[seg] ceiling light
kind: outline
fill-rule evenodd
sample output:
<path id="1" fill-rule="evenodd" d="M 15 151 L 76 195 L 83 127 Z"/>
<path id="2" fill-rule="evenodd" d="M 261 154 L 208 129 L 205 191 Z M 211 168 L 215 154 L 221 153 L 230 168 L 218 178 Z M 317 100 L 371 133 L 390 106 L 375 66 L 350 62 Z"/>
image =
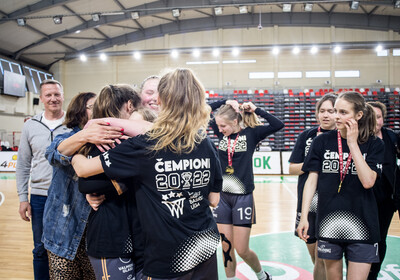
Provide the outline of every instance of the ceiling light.
<path id="1" fill-rule="evenodd" d="M 222 7 L 215 7 L 214 9 L 215 15 L 220 15 L 224 12 L 223 11 Z"/>
<path id="2" fill-rule="evenodd" d="M 336 54 L 341 52 L 342 48 L 339 46 L 335 46 L 334 49 L 334 53 L 336 53 Z"/>
<path id="3" fill-rule="evenodd" d="M 400 0 L 397 0 L 396 2 L 395 0 L 394 7 L 395 8 L 399 9 L 400 7 Z"/>
<path id="4" fill-rule="evenodd" d="M 200 57 L 201 52 L 200 51 L 199 49 L 194 49 L 192 53 L 193 56 L 197 58 Z"/>
<path id="5" fill-rule="evenodd" d="M 100 58 L 102 61 L 106 61 L 107 59 L 107 55 L 105 53 L 101 53 L 100 56 Z"/>
<path id="6" fill-rule="evenodd" d="M 240 52 L 241 51 L 237 48 L 233 48 L 232 51 L 232 55 L 234 56 L 238 56 Z"/>
<path id="7" fill-rule="evenodd" d="M 173 9 L 172 12 L 173 17 L 177 17 L 176 18 L 180 16 L 181 12 L 180 13 L 180 9 Z"/>
<path id="8" fill-rule="evenodd" d="M 298 47 L 294 47 L 292 51 L 293 54 L 296 54 L 300 53 L 300 48 Z"/>
<path id="9" fill-rule="evenodd" d="M 177 50 L 173 50 L 171 51 L 171 55 L 173 58 L 177 58 L 179 56 L 179 52 Z"/>
<path id="10" fill-rule="evenodd" d="M 99 21 L 100 19 L 100 14 L 96 14 L 98 13 L 90 15 L 92 16 L 92 20 L 95 22 Z"/>
<path id="11" fill-rule="evenodd" d="M 352 1 L 350 5 L 350 8 L 353 10 L 357 10 L 359 6 L 359 1 Z"/>
<path id="12" fill-rule="evenodd" d="M 311 12 L 313 8 L 313 4 L 311 3 L 306 3 L 304 6 L 304 10 L 308 12 Z"/>
<path id="13" fill-rule="evenodd" d="M 135 51 L 133 54 L 133 57 L 137 60 L 141 59 L 141 55 L 142 56 L 140 52 L 139 51 Z"/>
<path id="14" fill-rule="evenodd" d="M 285 12 L 291 12 L 291 4 L 283 4 L 282 11 Z"/>
<path id="15" fill-rule="evenodd" d="M 139 19 L 140 15 L 139 17 L 139 12 L 131 12 L 131 18 L 135 20 Z"/>
<path id="16" fill-rule="evenodd" d="M 281 50 L 277 47 L 275 47 L 272 49 L 272 53 L 275 55 L 278 55 L 280 51 Z"/>
<path id="17" fill-rule="evenodd" d="M 81 54 L 80 56 L 80 60 L 85 62 L 86 60 L 87 62 L 87 58 L 85 54 Z"/>
<path id="18" fill-rule="evenodd" d="M 383 49 L 382 45 L 378 45 L 375 49 L 376 52 L 381 52 Z"/>
<path id="19" fill-rule="evenodd" d="M 25 26 L 26 24 L 26 20 L 23 18 L 18 18 L 17 21 L 18 26 Z"/>
<path id="20" fill-rule="evenodd" d="M 113 11 L 109 12 L 102 12 L 101 15 L 104 16 L 112 16 L 122 15 L 126 14 L 122 11 L 118 11 L 112 12 Z"/>
<path id="21" fill-rule="evenodd" d="M 53 19 L 54 23 L 57 24 L 62 24 L 62 16 L 54 16 Z"/>
<path id="22" fill-rule="evenodd" d="M 213 49 L 212 53 L 214 57 L 218 57 L 220 54 L 220 50 L 218 49 Z"/>
<path id="23" fill-rule="evenodd" d="M 75 34 L 79 34 L 81 31 L 82 30 L 77 30 L 76 29 Z"/>
<path id="24" fill-rule="evenodd" d="M 316 54 L 318 51 L 319 50 L 318 47 L 314 46 L 310 49 L 310 53 L 312 54 Z"/>
<path id="25" fill-rule="evenodd" d="M 247 6 L 239 6 L 239 12 L 240 14 L 244 14 L 248 13 L 248 11 Z"/>

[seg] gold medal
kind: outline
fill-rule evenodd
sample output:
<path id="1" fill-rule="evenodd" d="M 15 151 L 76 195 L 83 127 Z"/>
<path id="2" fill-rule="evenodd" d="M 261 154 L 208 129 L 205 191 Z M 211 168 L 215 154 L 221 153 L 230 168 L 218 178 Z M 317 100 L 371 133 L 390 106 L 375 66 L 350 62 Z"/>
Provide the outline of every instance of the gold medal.
<path id="1" fill-rule="evenodd" d="M 338 188 L 338 192 L 339 194 L 342 186 L 342 182 L 341 181 Z"/>
<path id="2" fill-rule="evenodd" d="M 227 174 L 232 175 L 234 173 L 234 169 L 233 166 L 228 165 L 226 168 L 226 172 Z"/>

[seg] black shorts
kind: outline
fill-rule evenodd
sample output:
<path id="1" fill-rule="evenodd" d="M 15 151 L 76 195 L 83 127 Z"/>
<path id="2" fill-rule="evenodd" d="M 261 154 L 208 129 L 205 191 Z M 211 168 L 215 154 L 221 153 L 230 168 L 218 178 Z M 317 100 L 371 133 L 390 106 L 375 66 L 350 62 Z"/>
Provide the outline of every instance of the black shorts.
<path id="1" fill-rule="evenodd" d="M 255 224 L 256 222 L 255 207 L 254 202 L 253 193 L 245 194 L 233 194 L 229 193 L 221 192 L 220 197 L 220 201 L 217 207 L 213 211 L 214 218 L 216 223 L 225 224 L 231 224 L 240 226 L 243 225 Z"/>
<path id="2" fill-rule="evenodd" d="M 135 279 L 135 265 L 132 259 L 128 258 L 96 258 L 89 256 L 90 261 L 95 272 L 96 279 L 117 279 L 115 280 Z"/>
<path id="3" fill-rule="evenodd" d="M 200 264 L 193 269 L 188 273 L 184 275 L 178 277 L 170 278 L 160 278 L 144 276 L 144 274 L 141 279 L 137 278 L 136 280 L 218 280 L 217 258 L 215 253 L 213 256 L 206 261 Z"/>
<path id="4" fill-rule="evenodd" d="M 308 244 L 312 244 L 316 243 L 317 239 L 316 234 L 316 222 L 317 216 L 316 218 L 316 213 L 312 212 L 309 212 L 308 215 L 308 219 L 309 227 L 307 233 L 309 236 L 306 243 Z M 295 235 L 298 236 L 297 232 L 297 228 L 300 221 L 301 216 L 301 212 L 297 212 L 295 224 Z"/>
<path id="5" fill-rule="evenodd" d="M 357 243 L 337 243 L 320 240 L 318 242 L 318 257 L 322 259 L 337 260 L 342 259 L 343 253 L 348 261 L 362 263 L 375 263 L 379 262 L 378 243 L 373 244 Z"/>

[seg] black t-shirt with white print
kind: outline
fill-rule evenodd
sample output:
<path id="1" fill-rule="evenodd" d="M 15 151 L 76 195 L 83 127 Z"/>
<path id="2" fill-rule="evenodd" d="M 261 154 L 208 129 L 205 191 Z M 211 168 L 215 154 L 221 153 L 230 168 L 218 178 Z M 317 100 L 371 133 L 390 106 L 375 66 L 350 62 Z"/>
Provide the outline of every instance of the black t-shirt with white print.
<path id="1" fill-rule="evenodd" d="M 100 194 L 104 194 L 106 198 L 99 207 L 97 211 L 92 211 L 88 219 L 87 234 L 87 255 L 97 258 L 111 258 L 126 257 L 133 258 L 135 262 L 136 268 L 140 269 L 143 265 L 143 237 L 136 211 L 136 205 L 134 189 L 129 189 L 120 195 L 118 195 L 112 182 L 104 173 L 86 178 L 79 178 L 79 190 L 85 194 L 95 193 Z M 132 178 L 127 178 L 117 183 L 120 185 L 134 185 Z M 102 153 L 94 146 L 88 157 L 95 157 Z"/>
<path id="2" fill-rule="evenodd" d="M 307 155 L 313 140 L 317 135 L 319 127 L 313 127 L 303 131 L 298 137 L 289 159 L 289 163 L 303 163 Z M 304 185 L 308 177 L 308 172 L 304 172 L 304 173 L 298 176 L 297 195 L 298 196 L 297 203 L 297 212 L 301 213 L 302 200 Z M 315 213 L 317 208 L 317 196 L 314 196 L 313 200 L 310 206 L 310 212 Z M 329 131 L 321 128 L 320 131 L 323 133 Z"/>
<path id="3" fill-rule="evenodd" d="M 201 263 L 207 260 L 215 253 L 219 243 L 219 234 L 209 206 L 208 196 L 210 192 L 220 192 L 222 187 L 222 174 L 217 152 L 215 146 L 208 137 L 196 146 L 195 150 L 187 154 L 178 154 L 168 151 L 150 152 L 149 147 L 155 143 L 149 140 L 147 136 L 141 135 L 130 139 L 100 156 L 101 162 L 105 172 L 110 179 L 119 179 L 134 177 L 136 181 L 136 199 L 139 217 L 145 236 L 144 263 L 143 275 L 160 278 L 173 278 L 187 273 Z"/>
<path id="4" fill-rule="evenodd" d="M 219 132 L 219 130 L 215 120 L 212 120 L 210 124 L 219 140 L 218 149 L 222 170 L 224 172 L 223 179 L 223 186 L 222 191 L 227 193 L 238 194 L 247 194 L 254 191 L 254 179 L 252 158 L 257 144 L 268 136 L 281 129 L 285 125 L 280 120 L 267 112 L 259 108 L 256 108 L 255 113 L 265 119 L 270 125 L 265 125 L 257 126 L 253 128 L 247 127 L 240 131 L 234 151 L 232 163 L 234 170 L 234 174 L 226 174 L 225 171 L 228 164 L 228 154 L 227 150 L 229 138 L 231 147 L 232 148 L 238 133 L 232 134 L 228 137 Z M 218 105 L 223 105 L 221 101 Z M 215 110 L 215 105 L 211 107 Z"/>
<path id="5" fill-rule="evenodd" d="M 354 243 L 365 243 L 372 244 L 380 241 L 377 207 L 373 190 L 364 188 L 359 180 L 353 159 L 342 184 L 339 194 L 338 189 L 340 181 L 339 166 L 339 159 L 337 137 L 337 129 L 318 136 L 313 140 L 308 154 L 303 165 L 303 172 L 317 171 L 319 173 L 318 180 L 318 198 L 317 223 L 318 228 L 317 233 L 318 239 L 328 241 Z M 360 150 L 368 166 L 380 176 L 382 167 L 384 147 L 382 140 L 376 137 L 370 137 L 368 141 L 362 144 L 359 144 Z M 343 166 L 346 166 L 349 150 L 346 139 L 342 138 L 343 156 Z"/>

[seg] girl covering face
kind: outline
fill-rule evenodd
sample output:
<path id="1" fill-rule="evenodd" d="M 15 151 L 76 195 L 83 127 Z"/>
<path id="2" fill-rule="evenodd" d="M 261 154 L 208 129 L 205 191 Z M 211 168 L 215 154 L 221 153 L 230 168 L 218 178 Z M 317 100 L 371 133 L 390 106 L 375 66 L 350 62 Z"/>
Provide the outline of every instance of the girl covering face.
<path id="1" fill-rule="evenodd" d="M 346 92 L 339 95 L 335 103 L 337 129 L 323 134 L 314 139 L 303 166 L 302 170 L 309 173 L 304 189 L 300 221 L 297 230 L 299 237 L 305 241 L 309 238 L 308 231 L 309 226 L 308 215 L 313 195 L 318 187 L 317 230 L 318 248 L 318 257 L 324 260 L 328 279 L 342 279 L 342 260 L 344 252 L 348 261 L 347 279 L 366 279 L 372 263 L 379 261 L 377 246 L 376 242 L 380 241 L 378 215 L 375 197 L 372 189 L 377 177 L 381 174 L 384 149 L 383 142 L 375 136 L 376 125 L 375 114 L 371 106 L 365 103 L 363 96 L 356 92 Z"/>

